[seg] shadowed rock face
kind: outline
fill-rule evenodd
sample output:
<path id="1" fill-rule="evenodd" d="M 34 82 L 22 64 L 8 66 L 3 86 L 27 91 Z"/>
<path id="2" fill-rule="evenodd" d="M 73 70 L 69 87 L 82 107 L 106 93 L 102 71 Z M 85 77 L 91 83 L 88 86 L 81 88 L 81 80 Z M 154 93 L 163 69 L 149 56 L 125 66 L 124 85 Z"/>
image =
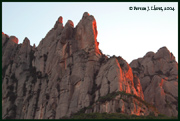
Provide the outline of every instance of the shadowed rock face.
<path id="1" fill-rule="evenodd" d="M 128 63 L 122 57 L 113 57 L 109 58 L 102 53 L 101 52 L 98 47 L 97 36 L 97 29 L 96 22 L 93 16 L 85 12 L 81 20 L 75 28 L 73 23 L 70 19 L 63 27 L 63 18 L 59 17 L 54 26 L 40 42 L 38 46 L 31 46 L 28 38 L 25 38 L 22 44 L 17 44 L 17 38 L 8 36 L 2 33 L 2 107 L 2 119 L 57 119 L 74 114 L 81 110 L 86 108 L 86 113 L 99 112 L 109 112 L 107 113 L 119 112 L 128 114 L 143 115 L 147 115 L 151 112 L 157 114 L 157 111 L 142 103 L 144 99 L 143 89 L 140 83 L 141 82 L 136 74 L 133 74 L 132 70 Z M 99 101 L 103 98 L 114 93 L 119 91 L 123 93 L 104 101 Z M 168 91 L 168 86 L 163 85 Z M 175 74 L 175 70 L 171 72 Z M 131 94 L 130 97 L 127 93 Z M 86 107 L 92 107 L 90 109 Z"/>
<path id="2" fill-rule="evenodd" d="M 175 58 L 172 53 L 170 53 L 168 49 L 165 47 L 163 47 L 159 49 L 157 53 L 149 52 L 142 58 L 137 59 L 132 61 L 130 65 L 132 67 L 133 73 L 139 77 L 142 87 L 144 94 L 144 100 L 156 106 L 157 108 L 160 112 L 169 116 L 178 116 L 178 64 L 175 60 Z"/>

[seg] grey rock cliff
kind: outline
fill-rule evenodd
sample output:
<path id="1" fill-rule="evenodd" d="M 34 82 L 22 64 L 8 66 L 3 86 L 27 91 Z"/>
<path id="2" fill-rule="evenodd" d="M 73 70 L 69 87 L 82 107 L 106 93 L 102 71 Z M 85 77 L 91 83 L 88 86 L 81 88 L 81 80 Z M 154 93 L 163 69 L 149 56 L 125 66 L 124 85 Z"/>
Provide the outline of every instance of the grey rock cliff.
<path id="1" fill-rule="evenodd" d="M 157 52 L 158 53 L 150 52 L 149 52 L 142 58 L 137 59 L 132 61 L 130 65 L 132 67 L 133 73 L 139 77 L 142 87 L 144 94 L 144 100 L 156 106 L 160 113 L 170 116 L 178 116 L 178 64 L 175 60 L 175 58 L 171 52 L 165 47 L 161 47 Z"/>
<path id="2" fill-rule="evenodd" d="M 139 115 L 147 115 L 153 112 L 156 116 L 159 112 L 154 108 L 149 107 L 143 100 L 147 98 L 143 95 L 144 86 L 141 87 L 141 76 L 134 74 L 132 69 L 124 59 L 120 57 L 113 57 L 109 58 L 100 51 L 98 47 L 99 44 L 96 38 L 98 33 L 95 18 L 91 15 L 85 12 L 81 20 L 75 28 L 73 23 L 70 19 L 63 27 L 63 18 L 59 17 L 54 26 L 40 42 L 38 46 L 31 46 L 28 38 L 25 38 L 22 44 L 18 44 L 18 39 L 13 36 L 10 37 L 2 33 L 2 106 L 2 119 L 59 119 L 65 116 L 69 117 L 83 109 L 85 113 L 100 112 L 114 113 L 114 112 Z M 173 95 L 167 95 L 169 100 L 176 100 L 177 95 L 175 90 L 169 90 L 169 84 L 173 85 L 175 84 L 167 81 L 167 84 L 164 83 L 163 88 Z M 171 69 L 170 73 L 177 74 L 176 69 Z M 155 72 L 151 69 L 149 69 L 147 74 Z M 164 68 L 164 72 L 166 72 L 167 68 Z M 154 80 L 159 80 L 157 76 Z M 149 79 L 149 83 L 151 83 L 151 79 Z M 172 64 L 177 64 L 173 62 Z"/>

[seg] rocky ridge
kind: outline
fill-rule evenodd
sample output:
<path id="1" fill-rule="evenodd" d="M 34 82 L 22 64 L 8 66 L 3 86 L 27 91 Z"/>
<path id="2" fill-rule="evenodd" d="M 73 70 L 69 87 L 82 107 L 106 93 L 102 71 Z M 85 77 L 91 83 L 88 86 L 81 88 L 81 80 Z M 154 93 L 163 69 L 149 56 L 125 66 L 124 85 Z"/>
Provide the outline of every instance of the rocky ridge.
<path id="1" fill-rule="evenodd" d="M 133 71 L 134 75 L 138 75 L 136 76 L 139 77 L 144 95 L 144 100 L 154 105 L 160 112 L 160 113 L 164 114 L 168 116 L 178 116 L 178 64 L 175 60 L 175 58 L 171 52 L 165 47 L 161 47 L 156 53 L 152 52 L 148 52 L 143 58 L 141 58 L 134 60 L 130 63 L 130 65 Z"/>
<path id="2" fill-rule="evenodd" d="M 59 17 L 54 26 L 41 41 L 37 47 L 31 46 L 28 38 L 25 38 L 22 44 L 18 44 L 18 39 L 13 36 L 10 37 L 2 32 L 2 110 L 2 119 L 59 119 L 65 116 L 69 117 L 83 109 L 85 113 L 98 112 L 106 112 L 111 113 L 116 112 L 121 113 L 141 115 L 147 115 L 150 113 L 159 114 L 156 110 L 143 103 L 144 98 L 143 89 L 140 82 L 139 75 L 134 74 L 128 63 L 122 57 L 113 57 L 109 58 L 100 51 L 98 47 L 99 44 L 96 38 L 98 33 L 95 18 L 91 15 L 85 12 L 82 18 L 76 27 L 70 19 L 63 27 L 63 18 Z M 116 92 L 124 92 L 114 96 L 114 97 L 104 101 L 101 99 Z"/>

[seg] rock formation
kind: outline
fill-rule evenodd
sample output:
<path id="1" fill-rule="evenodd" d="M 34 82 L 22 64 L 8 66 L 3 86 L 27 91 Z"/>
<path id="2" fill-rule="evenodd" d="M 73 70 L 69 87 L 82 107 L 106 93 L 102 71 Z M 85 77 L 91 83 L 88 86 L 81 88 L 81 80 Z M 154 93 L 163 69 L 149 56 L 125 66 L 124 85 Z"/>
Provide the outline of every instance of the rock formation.
<path id="1" fill-rule="evenodd" d="M 175 58 L 171 52 L 165 47 L 161 47 L 157 52 L 157 53 L 152 52 L 148 52 L 143 58 L 141 58 L 134 60 L 129 64 L 132 68 L 134 75 L 138 75 L 136 76 L 139 77 L 142 87 L 144 94 L 144 100 L 154 105 L 160 112 L 161 113 L 170 116 L 178 116 L 178 64 L 175 60 Z"/>
<path id="2" fill-rule="evenodd" d="M 106 112 L 111 113 L 115 112 L 128 114 L 143 115 L 147 115 L 150 113 L 159 114 L 156 109 L 144 102 L 144 95 L 138 75 L 133 74 L 132 70 L 128 63 L 122 57 L 113 57 L 109 58 L 100 51 L 98 47 L 99 43 L 97 41 L 97 29 L 96 22 L 93 16 L 85 12 L 81 20 L 75 28 L 73 23 L 70 19 L 63 27 L 63 18 L 59 17 L 54 26 L 41 41 L 37 47 L 31 46 L 28 38 L 25 38 L 22 44 L 18 44 L 18 39 L 13 36 L 10 37 L 3 33 L 2 34 L 2 119 L 59 119 L 66 116 L 69 117 L 83 109 L 85 113 L 100 112 Z M 175 73 L 176 69 L 171 73 Z M 175 83 L 171 83 L 172 87 Z M 168 86 L 164 87 L 168 90 Z"/>

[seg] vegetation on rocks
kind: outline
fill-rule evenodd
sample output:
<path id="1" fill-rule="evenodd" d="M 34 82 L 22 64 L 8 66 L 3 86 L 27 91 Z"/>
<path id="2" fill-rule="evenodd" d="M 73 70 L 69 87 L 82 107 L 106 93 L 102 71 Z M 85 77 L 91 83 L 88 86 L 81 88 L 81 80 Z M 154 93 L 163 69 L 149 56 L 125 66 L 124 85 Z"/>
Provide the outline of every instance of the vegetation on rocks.
<path id="1" fill-rule="evenodd" d="M 119 113 L 110 113 L 112 114 L 104 113 L 88 113 L 90 114 L 83 113 L 79 113 L 74 115 L 70 118 L 73 119 L 178 119 L 175 117 L 169 117 L 162 114 L 157 115 L 159 116 L 155 116 L 152 114 L 147 115 L 149 116 L 144 116 L 130 115 Z"/>
<path id="2" fill-rule="evenodd" d="M 117 96 L 119 95 L 123 96 L 121 95 L 125 95 L 129 97 L 134 97 L 135 98 L 139 101 L 145 105 L 149 108 L 152 108 L 157 111 L 157 110 L 154 106 L 143 100 L 139 97 L 133 94 L 127 93 L 123 91 L 117 91 L 119 92 L 114 92 L 110 93 L 105 96 L 99 98 L 97 101 L 103 103 L 107 101 L 109 101 L 113 99 Z M 121 98 L 125 101 L 127 99 L 123 99 L 122 97 L 119 98 Z"/>

